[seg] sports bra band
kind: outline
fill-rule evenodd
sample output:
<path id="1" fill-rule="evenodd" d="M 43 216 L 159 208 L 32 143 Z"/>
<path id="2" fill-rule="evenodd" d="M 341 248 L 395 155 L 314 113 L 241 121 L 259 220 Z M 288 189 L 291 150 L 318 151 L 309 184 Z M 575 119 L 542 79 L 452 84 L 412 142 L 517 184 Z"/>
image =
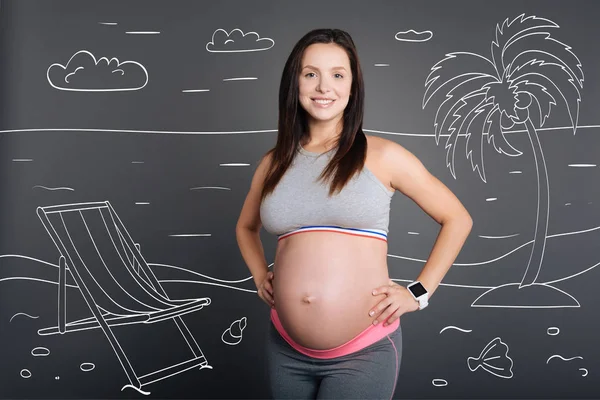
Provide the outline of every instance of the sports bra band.
<path id="1" fill-rule="evenodd" d="M 278 241 L 288 237 L 299 233 L 320 231 L 327 232 L 336 232 L 356 236 L 370 237 L 376 239 L 387 241 L 387 235 L 384 230 L 376 229 L 369 229 L 349 228 L 337 226 L 321 225 L 313 225 L 311 226 L 305 226 L 292 230 L 278 236 Z"/>

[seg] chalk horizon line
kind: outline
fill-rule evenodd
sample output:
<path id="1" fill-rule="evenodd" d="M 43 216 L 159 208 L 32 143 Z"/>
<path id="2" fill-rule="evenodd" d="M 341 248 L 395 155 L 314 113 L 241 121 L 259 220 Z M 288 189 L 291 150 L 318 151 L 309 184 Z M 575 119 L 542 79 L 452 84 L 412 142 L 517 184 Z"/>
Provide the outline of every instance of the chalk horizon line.
<path id="1" fill-rule="evenodd" d="M 16 129 L 0 130 L 0 134 L 35 132 L 97 132 L 120 133 L 157 134 L 190 135 L 217 135 L 248 134 L 271 133 L 277 132 L 277 129 L 254 130 L 224 131 L 180 131 L 158 130 L 142 130 L 120 129 L 84 128 L 24 128 L 22 129 Z M 363 129 L 364 132 L 384 134 L 384 135 L 401 136 L 426 137 L 435 137 L 435 133 L 420 133 L 398 132 L 369 129 Z M 537 132 L 560 130 L 567 130 L 572 131 L 573 126 L 559 126 L 557 127 L 536 128 Z M 590 128 L 600 128 L 600 125 L 579 125 L 576 130 Z M 526 129 L 513 130 L 506 131 L 505 134 L 527 133 Z M 440 134 L 439 137 L 446 137 L 451 136 L 448 134 Z M 466 134 L 459 134 L 458 137 L 466 137 Z"/>

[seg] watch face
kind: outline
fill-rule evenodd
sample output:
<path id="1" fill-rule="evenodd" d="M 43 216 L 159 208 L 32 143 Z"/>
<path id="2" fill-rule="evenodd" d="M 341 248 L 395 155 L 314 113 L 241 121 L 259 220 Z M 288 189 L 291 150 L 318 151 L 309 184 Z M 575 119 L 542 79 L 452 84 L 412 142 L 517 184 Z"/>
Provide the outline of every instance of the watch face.
<path id="1" fill-rule="evenodd" d="M 411 285 L 407 288 L 411 291 L 414 296 L 418 298 L 419 297 L 422 295 L 427 293 L 427 291 L 424 287 L 420 282 L 417 282 Z"/>

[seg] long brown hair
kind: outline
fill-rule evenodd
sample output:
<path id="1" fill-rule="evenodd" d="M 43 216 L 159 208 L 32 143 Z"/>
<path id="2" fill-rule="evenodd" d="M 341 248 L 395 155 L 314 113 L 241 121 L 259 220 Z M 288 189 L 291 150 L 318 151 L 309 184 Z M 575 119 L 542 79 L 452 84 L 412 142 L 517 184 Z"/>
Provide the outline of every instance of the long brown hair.
<path id="1" fill-rule="evenodd" d="M 309 136 L 307 114 L 299 102 L 299 77 L 303 55 L 306 48 L 314 43 L 335 43 L 345 50 L 349 58 L 352 76 L 351 91 L 349 101 L 343 113 L 343 127 L 337 143 L 337 150 L 319 177 L 320 181 L 333 178 L 330 186 L 329 195 L 341 190 L 351 177 L 363 168 L 366 156 L 367 142 L 362 128 L 364 109 L 364 86 L 363 77 L 355 45 L 351 37 L 347 32 L 337 29 L 316 29 L 305 34 L 296 44 L 289 55 L 282 74 L 279 92 L 279 108 L 278 131 L 276 145 L 266 153 L 264 157 L 272 153 L 272 158 L 263 185 L 261 200 L 272 192 L 292 162 L 302 140 Z"/>

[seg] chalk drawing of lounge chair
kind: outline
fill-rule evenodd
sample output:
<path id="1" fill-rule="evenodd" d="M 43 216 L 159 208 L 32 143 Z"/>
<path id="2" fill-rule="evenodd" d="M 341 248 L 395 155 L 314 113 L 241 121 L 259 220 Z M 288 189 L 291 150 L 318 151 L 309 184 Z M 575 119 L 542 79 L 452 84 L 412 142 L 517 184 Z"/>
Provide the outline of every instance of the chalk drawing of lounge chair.
<path id="1" fill-rule="evenodd" d="M 110 203 L 106 201 L 41 207 L 37 207 L 37 214 L 60 253 L 59 264 L 58 326 L 40 329 L 37 334 L 44 335 L 59 334 L 97 328 L 101 329 L 110 343 L 133 388 L 143 393 L 142 387 L 196 367 L 203 368 L 212 368 L 183 320 L 182 315 L 197 311 L 210 304 L 210 298 L 179 300 L 170 299 L 141 254 L 140 246 L 134 242 Z M 150 324 L 171 319 L 175 323 L 193 355 L 191 359 L 141 376 L 137 375 L 113 332 L 111 327 L 132 324 Z M 73 278 L 93 315 L 94 316 L 70 322 L 66 322 L 66 275 L 68 271 Z"/>

